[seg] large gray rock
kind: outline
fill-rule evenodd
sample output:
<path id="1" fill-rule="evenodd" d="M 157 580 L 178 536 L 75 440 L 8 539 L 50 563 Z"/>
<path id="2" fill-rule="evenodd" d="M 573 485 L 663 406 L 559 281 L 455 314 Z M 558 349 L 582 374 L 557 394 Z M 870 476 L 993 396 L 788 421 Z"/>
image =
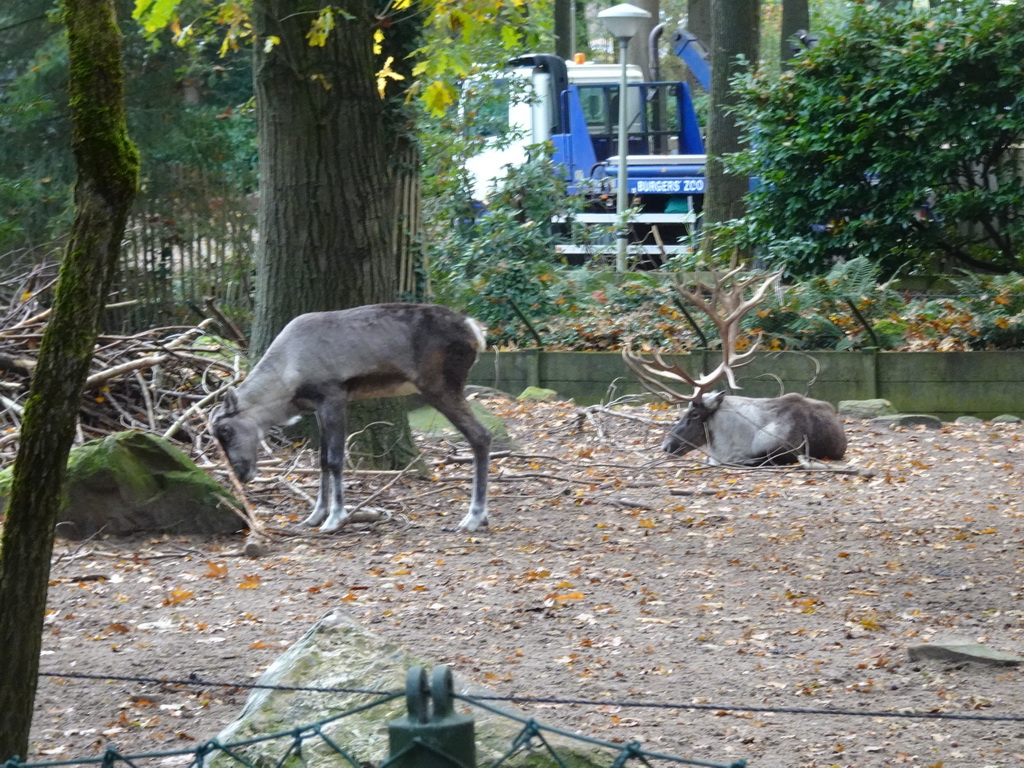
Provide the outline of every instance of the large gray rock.
<path id="1" fill-rule="evenodd" d="M 305 730 L 301 749 L 302 765 L 309 768 L 334 768 L 343 762 L 332 744 L 336 745 L 362 765 L 377 765 L 388 756 L 388 723 L 408 715 L 404 696 L 380 704 L 382 697 L 366 692 L 404 690 L 408 667 L 423 665 L 396 645 L 383 641 L 336 611 L 324 617 L 264 672 L 238 719 L 215 737 L 219 745 L 235 744 L 281 733 L 283 738 L 231 748 L 232 753 L 257 766 L 277 766 L 294 744 L 296 729 L 317 724 L 316 732 Z M 609 765 L 615 752 L 545 733 L 545 739 L 554 745 L 561 763 L 537 750 L 523 751 L 503 762 L 502 766 L 541 768 L 559 765 L 587 768 Z M 475 707 L 468 709 L 474 720 L 477 763 L 491 765 L 508 753 L 526 718 L 519 722 Z M 206 760 L 206 768 L 237 768 L 239 761 L 217 751 Z M 485 690 L 469 688 L 456 676 L 455 693 L 464 695 L 485 694 Z M 468 711 L 463 701 L 455 700 L 455 713 Z M 498 704 L 503 711 L 511 711 L 510 705 Z"/>
<path id="2" fill-rule="evenodd" d="M 1001 423 L 1012 424 L 1018 424 L 1022 423 L 1022 419 L 1020 417 L 1013 414 L 1003 414 L 995 416 L 990 420 L 995 424 Z"/>
<path id="3" fill-rule="evenodd" d="M 107 535 L 126 535 L 138 533 L 201 534 L 232 533 L 247 527 L 236 511 L 240 506 L 233 496 L 166 440 L 151 434 L 129 431 L 111 435 L 74 448 L 70 451 L 56 535 L 77 540 L 101 533 Z M 9 468 L 0 474 L 0 495 L 5 503 L 10 490 L 11 472 Z"/>

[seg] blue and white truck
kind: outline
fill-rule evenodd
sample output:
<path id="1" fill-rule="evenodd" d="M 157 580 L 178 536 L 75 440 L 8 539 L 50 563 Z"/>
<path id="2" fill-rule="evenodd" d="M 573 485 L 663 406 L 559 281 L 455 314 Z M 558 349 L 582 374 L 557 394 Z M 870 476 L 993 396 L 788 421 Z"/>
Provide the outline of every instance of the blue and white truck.
<path id="1" fill-rule="evenodd" d="M 617 225 L 616 198 L 618 171 L 618 145 L 620 65 L 565 60 L 550 54 L 531 54 L 512 60 L 503 76 L 490 81 L 488 120 L 493 136 L 515 137 L 489 143 L 486 149 L 470 161 L 468 168 L 475 180 L 475 196 L 484 205 L 493 180 L 502 177 L 504 169 L 527 161 L 530 146 L 549 142 L 553 149 L 553 161 L 565 178 L 570 194 L 580 194 L 585 201 L 583 211 L 556 223 L 566 241 L 556 247 L 570 264 L 581 264 L 593 259 L 606 259 L 616 251 L 610 232 Z M 655 266 L 666 256 L 689 250 L 703 205 L 705 150 L 689 85 L 685 82 L 645 82 L 638 66 L 627 67 L 628 145 L 626 163 L 630 210 L 629 251 L 638 262 Z M 704 88 L 709 86 L 710 75 L 705 52 L 695 38 L 684 31 L 674 35 L 673 48 Z M 579 236 L 586 228 L 592 228 L 592 236 Z M 506 95 L 495 100 L 495 90 Z"/>

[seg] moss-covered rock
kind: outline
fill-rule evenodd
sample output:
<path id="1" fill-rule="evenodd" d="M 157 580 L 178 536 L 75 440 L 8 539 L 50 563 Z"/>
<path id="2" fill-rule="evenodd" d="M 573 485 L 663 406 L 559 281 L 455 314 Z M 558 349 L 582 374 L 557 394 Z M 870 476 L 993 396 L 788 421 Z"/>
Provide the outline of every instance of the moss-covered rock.
<path id="1" fill-rule="evenodd" d="M 527 402 L 531 401 L 538 402 L 554 402 L 560 398 L 556 390 L 534 386 L 529 386 L 522 391 L 516 399 L 521 402 Z"/>
<path id="2" fill-rule="evenodd" d="M 463 436 L 451 423 L 447 418 L 431 406 L 422 406 L 409 412 L 408 418 L 412 429 L 428 435 L 452 438 L 456 440 L 464 440 Z M 470 400 L 470 407 L 476 417 L 491 433 L 496 439 L 508 439 L 508 433 L 504 422 L 479 403 Z"/>
<path id="3" fill-rule="evenodd" d="M 264 671 L 238 719 L 216 736 L 217 744 L 231 746 L 230 753 L 215 751 L 204 761 L 205 768 L 237 768 L 240 758 L 258 768 L 334 768 L 340 765 L 377 765 L 389 755 L 388 725 L 394 721 L 408 722 L 405 696 L 389 700 L 368 692 L 404 690 L 408 668 L 424 664 L 397 645 L 380 639 L 337 611 L 322 619 Z M 548 731 L 543 734 L 557 758 L 537 742 L 500 762 L 509 768 L 595 768 L 612 764 L 616 751 L 583 741 L 570 740 Z M 473 716 L 477 765 L 493 765 L 509 754 L 528 719 L 522 713 L 499 704 L 509 717 L 456 700 L 455 713 Z M 456 675 L 454 692 L 467 696 L 494 694 L 482 688 L 467 687 Z M 305 726 L 316 726 L 302 730 L 301 759 L 293 751 L 296 733 Z M 274 734 L 283 734 L 283 738 L 260 740 Z M 440 759 L 432 764 L 456 764 Z M 347 760 L 338 755 L 344 749 Z"/>
<path id="4" fill-rule="evenodd" d="M 78 539 L 101 533 L 109 535 L 126 535 L 138 533 L 205 534 L 234 532 L 246 527 L 236 511 L 240 506 L 236 499 L 169 442 L 155 435 L 130 431 L 111 435 L 74 448 L 70 452 L 56 534 L 66 538 Z M 10 488 L 11 472 L 9 468 L 0 473 L 0 495 L 5 503 Z"/>

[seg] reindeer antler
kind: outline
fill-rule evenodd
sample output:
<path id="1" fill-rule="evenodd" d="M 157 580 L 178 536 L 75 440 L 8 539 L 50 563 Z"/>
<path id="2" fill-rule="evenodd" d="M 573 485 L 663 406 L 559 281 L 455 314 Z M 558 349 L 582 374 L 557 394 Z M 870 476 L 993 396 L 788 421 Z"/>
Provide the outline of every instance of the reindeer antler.
<path id="1" fill-rule="evenodd" d="M 633 350 L 631 344 L 627 343 L 622 352 L 624 360 L 629 368 L 633 371 L 641 385 L 650 392 L 669 402 L 688 402 L 695 399 L 722 375 L 722 364 L 710 374 L 695 379 L 677 365 L 667 363 L 658 351 L 652 351 L 650 358 L 645 357 L 643 353 L 636 354 Z M 688 395 L 678 392 L 660 380 L 667 379 L 681 382 L 693 386 L 693 393 Z"/>
<path id="2" fill-rule="evenodd" d="M 780 271 L 766 277 L 755 275 L 740 279 L 736 279 L 742 268 L 735 268 L 723 273 L 713 273 L 713 282 L 709 284 L 697 279 L 692 288 L 677 282 L 676 287 L 684 299 L 702 311 L 717 327 L 722 343 L 722 361 L 711 373 L 695 378 L 675 364 L 668 364 L 656 350 L 648 357 L 634 352 L 628 343 L 623 350 L 624 361 L 645 388 L 670 402 L 689 402 L 696 399 L 713 384 L 724 376 L 732 388 L 740 389 L 735 380 L 735 369 L 747 364 L 759 346 L 760 338 L 742 353 L 736 350 L 740 329 L 740 322 L 746 313 L 763 301 L 768 289 L 782 276 Z M 672 389 L 662 379 L 678 381 L 693 386 L 693 392 L 688 395 Z M 743 298 L 747 289 L 759 282 L 750 298 Z"/>

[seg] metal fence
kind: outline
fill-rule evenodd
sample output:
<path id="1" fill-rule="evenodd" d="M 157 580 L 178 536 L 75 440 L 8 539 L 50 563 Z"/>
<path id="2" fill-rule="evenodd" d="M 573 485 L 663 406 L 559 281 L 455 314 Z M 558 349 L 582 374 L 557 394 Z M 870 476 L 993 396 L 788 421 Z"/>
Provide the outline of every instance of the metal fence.
<path id="1" fill-rule="evenodd" d="M 356 768 L 463 768 L 511 766 L 578 768 L 623 768 L 627 766 L 663 766 L 681 764 L 711 768 L 745 768 L 745 760 L 724 764 L 701 761 L 645 750 L 639 742 L 617 744 L 574 734 L 495 708 L 476 698 L 455 694 L 452 676 L 447 667 L 435 667 L 429 677 L 424 667 L 414 666 L 408 670 L 405 690 L 375 693 L 372 701 L 326 717 L 320 720 L 255 738 L 226 743 L 214 739 L 192 749 L 125 755 L 110 747 L 100 756 L 57 761 L 28 763 L 10 760 L 2 768 L 49 768 L 96 765 L 106 768 L 139 768 L 143 766 L 186 765 L 190 768 L 228 768 L 233 765 L 248 768 L 282 768 L 286 766 L 341 765 Z M 405 695 L 407 715 L 379 725 L 387 730 L 388 755 L 362 754 L 329 734 L 327 725 L 388 704 Z M 456 711 L 456 703 L 484 710 L 513 724 L 512 735 L 498 757 L 478 763 L 474 717 L 463 711 Z"/>

